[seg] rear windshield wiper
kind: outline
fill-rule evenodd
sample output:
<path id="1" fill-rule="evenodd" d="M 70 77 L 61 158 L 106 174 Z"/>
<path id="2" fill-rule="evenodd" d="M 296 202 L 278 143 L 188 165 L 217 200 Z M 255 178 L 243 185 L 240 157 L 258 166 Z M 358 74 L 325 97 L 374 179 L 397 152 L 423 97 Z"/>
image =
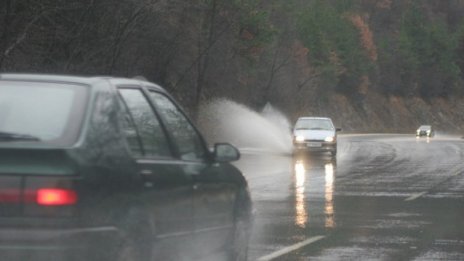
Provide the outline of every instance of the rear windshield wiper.
<path id="1" fill-rule="evenodd" d="M 296 128 L 296 130 L 308 130 L 310 128 Z"/>
<path id="2" fill-rule="evenodd" d="M 40 138 L 31 135 L 25 134 L 15 133 L 5 132 L 1 132 L 0 130 L 0 141 L 40 141 Z"/>

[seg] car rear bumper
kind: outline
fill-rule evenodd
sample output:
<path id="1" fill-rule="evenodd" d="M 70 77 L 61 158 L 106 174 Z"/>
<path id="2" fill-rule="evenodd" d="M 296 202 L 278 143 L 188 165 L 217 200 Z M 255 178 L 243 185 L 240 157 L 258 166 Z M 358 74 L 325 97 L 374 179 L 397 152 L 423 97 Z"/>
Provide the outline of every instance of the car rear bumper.
<path id="1" fill-rule="evenodd" d="M 335 152 L 337 149 L 337 143 L 335 142 L 327 143 L 329 142 L 303 142 L 301 143 L 294 143 L 294 150 L 298 151 L 317 152 Z M 320 145 L 320 146 L 317 145 L 321 144 Z"/>
<path id="2" fill-rule="evenodd" d="M 89 260 L 89 257 L 101 256 L 99 255 L 104 256 L 116 246 L 120 237 L 119 232 L 115 227 L 95 227 L 91 228 L 78 228 L 52 229 L 10 228 L 6 229 L 0 228 L 0 260 Z"/>

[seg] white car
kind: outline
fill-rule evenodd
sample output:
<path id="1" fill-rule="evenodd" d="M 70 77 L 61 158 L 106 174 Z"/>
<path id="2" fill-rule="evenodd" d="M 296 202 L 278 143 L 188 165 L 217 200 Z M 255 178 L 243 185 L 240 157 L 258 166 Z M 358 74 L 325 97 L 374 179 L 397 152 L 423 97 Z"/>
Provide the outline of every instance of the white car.
<path id="1" fill-rule="evenodd" d="M 342 130 L 335 127 L 331 119 L 322 117 L 300 117 L 297 121 L 293 129 L 293 136 L 294 152 L 330 152 L 332 156 L 336 156 L 337 152 L 337 132 Z"/>
<path id="2" fill-rule="evenodd" d="M 421 125 L 416 131 L 416 137 L 426 136 L 427 137 L 432 137 L 436 134 L 435 133 L 433 129 L 432 126 L 428 125 Z"/>

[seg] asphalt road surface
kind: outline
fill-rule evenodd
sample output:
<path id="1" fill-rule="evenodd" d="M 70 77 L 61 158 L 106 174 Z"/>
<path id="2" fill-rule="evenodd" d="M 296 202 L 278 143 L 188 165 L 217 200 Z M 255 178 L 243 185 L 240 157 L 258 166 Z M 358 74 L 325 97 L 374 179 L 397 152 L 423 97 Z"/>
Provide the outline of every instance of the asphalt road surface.
<path id="1" fill-rule="evenodd" d="M 241 159 L 236 165 L 243 171 L 249 182 L 256 212 L 249 253 L 249 260 L 445 260 L 464 260 L 464 140 L 457 137 L 416 138 L 412 135 L 339 135 L 338 155 L 336 161 L 327 156 L 312 155 L 303 157 L 244 151 Z"/>

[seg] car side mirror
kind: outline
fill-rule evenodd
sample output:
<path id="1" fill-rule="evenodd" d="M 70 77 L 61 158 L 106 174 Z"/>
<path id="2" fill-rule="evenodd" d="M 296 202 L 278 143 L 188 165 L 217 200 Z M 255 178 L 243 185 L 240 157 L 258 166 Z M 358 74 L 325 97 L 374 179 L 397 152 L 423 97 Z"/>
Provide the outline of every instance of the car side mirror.
<path id="1" fill-rule="evenodd" d="M 239 150 L 232 145 L 228 143 L 218 143 L 214 145 L 214 150 L 213 152 L 214 160 L 218 162 L 227 162 L 236 161 L 240 159 L 240 154 Z"/>
<path id="2" fill-rule="evenodd" d="M 336 128 L 336 132 L 338 132 L 342 131 L 342 128 Z"/>

